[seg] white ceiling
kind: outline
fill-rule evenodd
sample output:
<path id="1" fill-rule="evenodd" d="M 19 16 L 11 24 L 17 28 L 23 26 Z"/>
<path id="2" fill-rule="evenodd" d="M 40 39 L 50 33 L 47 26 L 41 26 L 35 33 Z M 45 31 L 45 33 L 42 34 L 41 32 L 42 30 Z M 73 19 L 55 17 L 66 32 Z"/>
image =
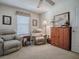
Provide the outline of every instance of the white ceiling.
<path id="1" fill-rule="evenodd" d="M 52 7 L 54 6 L 50 6 L 46 1 L 45 3 L 45 0 L 43 2 L 41 6 L 39 7 L 41 8 L 37 8 L 38 4 L 39 4 L 39 0 L 0 0 L 0 3 L 12 6 L 21 8 L 32 11 L 38 13 L 42 13 L 47 11 Z M 62 1 L 63 0 L 53 0 L 55 3 L 56 4 Z"/>

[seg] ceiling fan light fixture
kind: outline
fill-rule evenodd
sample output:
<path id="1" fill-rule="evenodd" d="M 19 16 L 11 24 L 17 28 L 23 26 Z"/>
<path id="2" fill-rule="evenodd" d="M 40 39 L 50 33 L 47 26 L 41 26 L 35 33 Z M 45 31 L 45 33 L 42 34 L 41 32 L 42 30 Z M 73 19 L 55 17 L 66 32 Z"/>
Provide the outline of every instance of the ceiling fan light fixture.
<path id="1" fill-rule="evenodd" d="M 55 2 L 51 0 L 45 0 L 45 1 L 51 5 L 52 7 L 55 3 Z M 44 0 L 43 0 L 39 0 L 39 2 L 37 8 L 41 8 L 40 7 Z"/>
<path id="2" fill-rule="evenodd" d="M 50 0 L 46 0 L 49 4 L 53 6 L 55 3 L 54 1 Z"/>
<path id="3" fill-rule="evenodd" d="M 37 8 L 39 8 L 43 1 L 44 0 L 40 0 L 38 5 Z"/>

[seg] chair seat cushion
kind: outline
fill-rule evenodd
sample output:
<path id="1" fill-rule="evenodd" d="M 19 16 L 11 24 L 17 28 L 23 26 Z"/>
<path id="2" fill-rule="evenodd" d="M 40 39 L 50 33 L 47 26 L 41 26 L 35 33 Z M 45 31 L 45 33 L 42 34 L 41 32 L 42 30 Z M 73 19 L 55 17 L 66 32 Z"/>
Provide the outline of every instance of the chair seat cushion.
<path id="1" fill-rule="evenodd" d="M 11 40 L 9 41 L 5 41 L 4 44 L 4 50 L 9 49 L 20 46 L 21 44 L 21 42 L 17 40 Z"/>

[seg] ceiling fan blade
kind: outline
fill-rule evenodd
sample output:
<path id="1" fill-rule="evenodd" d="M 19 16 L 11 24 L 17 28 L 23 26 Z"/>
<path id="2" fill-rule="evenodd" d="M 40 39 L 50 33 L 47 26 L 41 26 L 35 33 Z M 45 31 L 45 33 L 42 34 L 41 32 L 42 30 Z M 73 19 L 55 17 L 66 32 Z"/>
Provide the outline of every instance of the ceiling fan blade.
<path id="1" fill-rule="evenodd" d="M 44 0 L 40 0 L 38 5 L 37 8 L 39 8 L 43 1 Z"/>
<path id="2" fill-rule="evenodd" d="M 55 3 L 54 1 L 50 0 L 46 0 L 46 2 L 47 2 L 51 5 L 53 6 Z"/>

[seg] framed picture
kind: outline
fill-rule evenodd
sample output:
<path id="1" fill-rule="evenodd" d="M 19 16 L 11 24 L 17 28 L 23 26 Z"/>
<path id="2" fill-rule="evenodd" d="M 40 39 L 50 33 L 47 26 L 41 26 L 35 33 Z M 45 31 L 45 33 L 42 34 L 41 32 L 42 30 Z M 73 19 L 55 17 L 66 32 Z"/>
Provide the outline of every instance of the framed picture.
<path id="1" fill-rule="evenodd" d="M 59 14 L 55 16 L 54 17 L 54 22 L 53 20 L 54 25 L 62 26 L 65 25 L 70 25 L 70 13 L 68 12 L 60 14 Z"/>
<path id="2" fill-rule="evenodd" d="M 37 26 L 37 19 L 33 19 L 32 23 L 34 25 L 32 26 Z"/>
<path id="3" fill-rule="evenodd" d="M 11 25 L 11 16 L 9 16 L 3 15 L 3 24 L 7 25 Z"/>

